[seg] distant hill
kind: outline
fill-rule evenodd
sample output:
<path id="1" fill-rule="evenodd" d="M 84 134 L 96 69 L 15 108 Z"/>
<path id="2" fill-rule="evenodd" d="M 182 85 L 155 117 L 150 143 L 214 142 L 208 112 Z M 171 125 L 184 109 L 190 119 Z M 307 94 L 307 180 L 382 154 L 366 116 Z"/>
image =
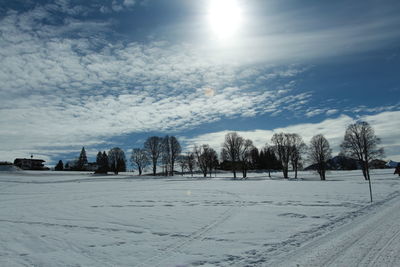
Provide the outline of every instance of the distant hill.
<path id="1" fill-rule="evenodd" d="M 345 156 L 339 155 L 338 155 L 327 161 L 327 170 L 354 170 L 361 169 L 360 163 L 356 160 Z M 395 162 L 391 161 L 387 162 L 382 160 L 374 160 L 370 162 L 370 168 L 373 169 L 380 169 L 389 168 L 388 163 L 392 162 L 392 166 Z M 313 165 L 308 166 L 305 170 L 316 170 L 317 165 L 313 163 Z M 397 162 L 396 164 L 393 168 L 397 166 Z"/>
<path id="2" fill-rule="evenodd" d="M 399 162 L 394 161 L 390 160 L 388 160 L 390 161 L 386 163 L 386 166 L 389 168 L 396 168 L 399 163 Z"/>
<path id="3" fill-rule="evenodd" d="M 327 169 L 330 170 L 353 170 L 360 169 L 360 166 L 357 160 L 343 156 L 339 155 L 340 156 L 336 156 L 331 159 L 327 161 Z M 313 164 L 305 168 L 305 170 L 316 170 L 317 166 L 317 164 Z"/>

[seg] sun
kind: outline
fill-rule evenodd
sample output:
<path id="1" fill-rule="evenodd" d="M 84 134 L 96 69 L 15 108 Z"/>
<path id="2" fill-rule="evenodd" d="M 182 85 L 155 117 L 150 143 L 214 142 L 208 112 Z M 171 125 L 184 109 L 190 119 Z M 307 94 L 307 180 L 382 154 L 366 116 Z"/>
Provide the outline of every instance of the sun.
<path id="1" fill-rule="evenodd" d="M 216 37 L 220 39 L 225 39 L 233 36 L 237 32 L 240 27 L 242 23 L 242 11 L 240 6 L 237 0 L 210 0 L 208 16 L 209 23 L 212 30 Z"/>

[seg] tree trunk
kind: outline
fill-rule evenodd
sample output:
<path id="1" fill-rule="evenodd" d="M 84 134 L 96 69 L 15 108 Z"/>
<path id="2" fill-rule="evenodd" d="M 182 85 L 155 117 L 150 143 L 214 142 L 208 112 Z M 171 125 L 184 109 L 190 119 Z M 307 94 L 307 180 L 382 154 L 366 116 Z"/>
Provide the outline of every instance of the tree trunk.
<path id="1" fill-rule="evenodd" d="M 283 167 L 283 174 L 285 179 L 289 178 L 288 177 L 288 168 L 287 167 Z"/>
<path id="2" fill-rule="evenodd" d="M 175 161 L 171 160 L 171 176 L 175 175 L 174 174 L 174 162 Z"/>
<path id="3" fill-rule="evenodd" d="M 157 164 L 153 163 L 153 175 L 156 176 L 156 165 Z"/>
<path id="4" fill-rule="evenodd" d="M 366 167 L 366 163 L 364 162 L 362 162 L 362 166 L 361 169 L 362 167 L 362 172 L 365 180 L 368 180 L 367 172 Z"/>
<path id="5" fill-rule="evenodd" d="M 139 165 L 138 171 L 139 169 L 139 177 L 142 173 L 142 170 L 140 166 Z"/>
<path id="6" fill-rule="evenodd" d="M 271 178 L 271 172 L 269 168 L 268 170 L 269 178 Z"/>

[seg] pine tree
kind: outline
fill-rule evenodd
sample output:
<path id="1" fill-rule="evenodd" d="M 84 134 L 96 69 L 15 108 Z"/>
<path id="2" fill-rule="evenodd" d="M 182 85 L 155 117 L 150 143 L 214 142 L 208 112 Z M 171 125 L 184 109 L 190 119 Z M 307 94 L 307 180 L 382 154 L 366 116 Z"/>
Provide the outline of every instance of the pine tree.
<path id="1" fill-rule="evenodd" d="M 109 169 L 108 162 L 108 157 L 105 151 L 103 153 L 100 151 L 99 151 L 96 158 L 96 162 L 98 166 L 96 173 L 102 173 L 106 174 L 107 173 Z"/>
<path id="2" fill-rule="evenodd" d="M 55 171 L 62 171 L 64 169 L 64 165 L 62 161 L 63 160 L 59 160 L 58 164 L 55 166 Z"/>
<path id="3" fill-rule="evenodd" d="M 77 169 L 80 170 L 84 170 L 86 165 L 88 164 L 88 162 L 85 149 L 83 146 L 77 163 Z"/>
<path id="4" fill-rule="evenodd" d="M 109 161 L 107 153 L 104 151 L 103 150 L 102 161 L 102 169 L 104 173 L 107 173 L 109 170 Z"/>

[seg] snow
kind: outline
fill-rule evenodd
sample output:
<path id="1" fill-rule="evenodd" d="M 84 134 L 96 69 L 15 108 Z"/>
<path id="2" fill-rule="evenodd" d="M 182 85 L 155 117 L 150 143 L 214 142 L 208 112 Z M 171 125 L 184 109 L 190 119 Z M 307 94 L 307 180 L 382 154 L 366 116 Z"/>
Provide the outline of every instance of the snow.
<path id="1" fill-rule="evenodd" d="M 20 171 L 22 170 L 18 167 L 13 165 L 0 165 L 0 172 L 11 172 Z"/>
<path id="2" fill-rule="evenodd" d="M 389 170 L 373 170 L 372 175 L 374 203 L 370 205 L 368 183 L 363 180 L 361 171 L 336 171 L 328 173 L 326 181 L 320 181 L 314 172 L 299 172 L 301 179 L 283 180 L 280 173 L 274 173 L 270 180 L 265 173 L 251 174 L 248 180 L 230 180 L 230 174 L 219 174 L 218 178 L 206 179 L 175 176 L 171 178 L 149 177 L 138 177 L 131 174 L 100 176 L 86 173 L 25 171 L 0 173 L 0 266 L 228 266 L 232 265 L 239 266 L 319 266 L 324 265 L 351 266 L 355 262 L 399 266 L 400 259 L 392 254 L 400 249 L 400 211 L 398 201 L 400 197 L 400 179 Z M 377 253 L 367 258 L 365 251 Z M 351 257 L 352 250 L 358 257 Z"/>

